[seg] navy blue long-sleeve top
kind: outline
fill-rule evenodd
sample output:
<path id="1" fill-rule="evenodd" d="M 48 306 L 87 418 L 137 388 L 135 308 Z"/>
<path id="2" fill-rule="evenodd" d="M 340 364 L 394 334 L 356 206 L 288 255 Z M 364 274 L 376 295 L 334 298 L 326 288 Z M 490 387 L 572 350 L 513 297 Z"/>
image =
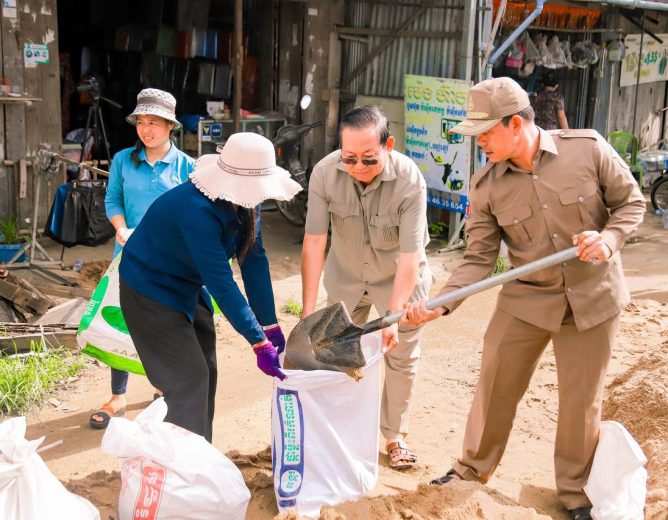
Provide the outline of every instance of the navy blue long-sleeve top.
<path id="1" fill-rule="evenodd" d="M 211 201 L 189 181 L 163 194 L 152 204 L 124 247 L 119 273 L 125 283 L 141 294 L 184 313 L 192 323 L 200 292 L 205 285 L 230 323 L 251 345 L 266 339 L 261 327 L 277 323 L 268 259 L 262 244 L 260 211 L 258 206 L 256 242 L 248 251 L 240 266 L 246 294 L 246 300 L 233 278 L 233 274 L 228 259 L 239 255 L 244 241 L 244 231 L 249 212 L 237 212 L 237 207 L 224 200 Z"/>

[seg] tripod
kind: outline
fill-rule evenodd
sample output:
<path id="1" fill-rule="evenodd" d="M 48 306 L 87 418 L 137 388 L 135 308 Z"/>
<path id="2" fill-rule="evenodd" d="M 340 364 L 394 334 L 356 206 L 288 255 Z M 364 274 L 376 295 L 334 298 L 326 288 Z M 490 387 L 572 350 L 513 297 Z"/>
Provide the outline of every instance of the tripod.
<path id="1" fill-rule="evenodd" d="M 121 109 L 122 105 L 112 100 L 101 95 L 97 82 L 90 82 L 90 83 L 78 88 L 82 90 L 89 90 L 93 103 L 89 106 L 87 115 L 86 124 L 83 136 L 82 146 L 80 158 L 80 164 L 86 159 L 87 151 L 86 152 L 89 130 L 93 138 L 93 153 L 97 152 L 101 144 L 103 145 L 107 160 L 111 163 L 110 145 L 108 140 L 102 112 L 100 102 L 104 101 L 115 108 Z"/>

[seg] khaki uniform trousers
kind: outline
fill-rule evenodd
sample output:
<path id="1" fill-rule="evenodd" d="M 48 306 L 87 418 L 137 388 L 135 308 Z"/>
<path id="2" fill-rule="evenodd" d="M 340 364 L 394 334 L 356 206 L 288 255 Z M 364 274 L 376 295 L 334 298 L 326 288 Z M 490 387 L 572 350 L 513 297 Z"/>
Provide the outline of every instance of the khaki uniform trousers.
<path id="1" fill-rule="evenodd" d="M 407 434 L 413 394 L 421 351 L 419 342 L 423 327 L 407 328 L 400 326 L 399 330 L 397 347 L 384 356 L 385 364 L 385 376 L 381 408 L 380 426 L 381 432 L 386 439 Z M 351 314 L 351 318 L 355 324 L 362 324 L 367 322 L 371 307 L 374 303 L 366 292 L 360 300 Z M 384 313 L 384 307 L 376 305 L 377 312 Z"/>
<path id="2" fill-rule="evenodd" d="M 567 509 L 591 505 L 582 488 L 586 484 L 598 439 L 604 383 L 611 352 L 615 344 L 619 315 L 585 331 L 577 332 L 570 307 L 568 306 L 559 332 L 552 332 L 524 322 L 497 308 L 485 333 L 480 376 L 466 426 L 462 457 L 453 465 L 453 469 L 466 480 L 488 481 L 502 458 L 512 427 L 518 403 L 523 397 L 539 359 L 550 339 L 553 344 L 557 368 L 559 407 L 554 456 L 555 477 L 558 496 Z"/>

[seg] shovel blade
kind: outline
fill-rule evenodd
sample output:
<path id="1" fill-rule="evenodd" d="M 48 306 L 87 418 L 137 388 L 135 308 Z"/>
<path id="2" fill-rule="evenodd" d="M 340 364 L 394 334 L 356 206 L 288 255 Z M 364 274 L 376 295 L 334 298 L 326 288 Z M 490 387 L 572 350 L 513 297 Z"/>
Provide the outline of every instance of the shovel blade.
<path id="1" fill-rule="evenodd" d="M 286 357 L 292 367 L 303 370 L 331 370 L 345 372 L 365 366 L 366 362 L 361 348 L 360 339 L 364 330 L 353 323 L 343 301 L 317 311 L 300 321 L 291 332 L 286 345 Z"/>

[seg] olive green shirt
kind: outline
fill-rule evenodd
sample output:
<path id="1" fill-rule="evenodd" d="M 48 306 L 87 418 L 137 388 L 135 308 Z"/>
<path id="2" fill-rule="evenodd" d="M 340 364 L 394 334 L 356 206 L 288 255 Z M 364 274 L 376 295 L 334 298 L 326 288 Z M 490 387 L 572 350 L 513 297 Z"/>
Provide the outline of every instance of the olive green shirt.
<path id="1" fill-rule="evenodd" d="M 343 301 L 351 311 L 364 294 L 368 293 L 378 311 L 383 313 L 388 310 L 399 253 L 421 253 L 418 279 L 410 300 L 422 299 L 427 296 L 432 280 L 424 251 L 429 239 L 426 214 L 426 183 L 416 164 L 406 156 L 396 151 L 391 152 L 382 171 L 369 185 L 365 186 L 351 177 L 340 159 L 340 151 L 336 151 L 323 158 L 314 168 L 309 183 L 308 208 L 305 233 L 316 235 L 326 234 L 331 221 L 331 243 L 325 266 L 324 285 L 330 301 Z"/>
<path id="2" fill-rule="evenodd" d="M 472 177 L 470 194 L 471 215 L 466 227 L 468 242 L 464 257 L 446 284 L 441 293 L 471 284 L 488 276 L 495 264 L 502 240 L 508 245 L 510 263 L 517 267 L 573 246 L 572 236 L 586 230 L 598 230 L 613 254 L 608 260 L 593 263 L 574 260 L 540 271 L 504 285 L 499 295 L 497 304 L 500 309 L 522 320 L 551 331 L 559 331 L 567 305 L 571 307 L 578 330 L 586 330 L 611 318 L 628 304 L 630 297 L 625 281 L 619 251 L 625 240 L 641 224 L 645 208 L 644 197 L 626 164 L 600 134 L 593 130 L 555 130 L 547 132 L 540 129 L 539 151 L 533 162 L 533 172 L 520 169 L 508 161 L 487 164 Z M 446 306 L 453 311 L 456 304 Z"/>

